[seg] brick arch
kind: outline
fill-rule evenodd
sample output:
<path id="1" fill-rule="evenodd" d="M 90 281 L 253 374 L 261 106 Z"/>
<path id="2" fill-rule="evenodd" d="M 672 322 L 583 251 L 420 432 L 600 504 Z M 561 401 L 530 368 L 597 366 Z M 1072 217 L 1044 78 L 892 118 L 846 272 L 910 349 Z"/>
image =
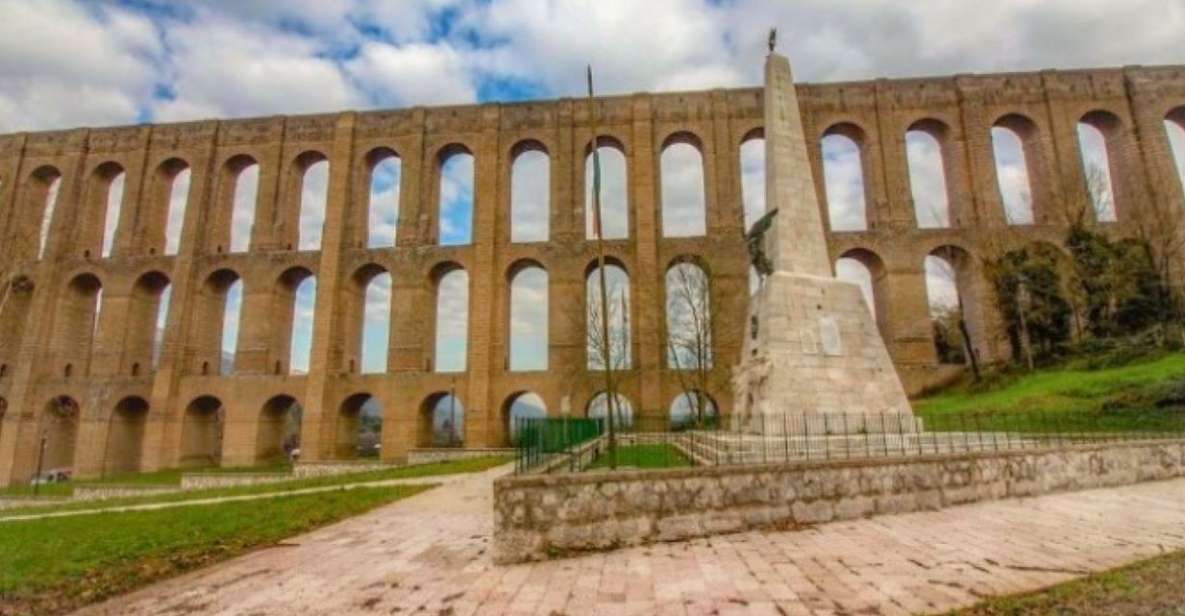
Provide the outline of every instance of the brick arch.
<path id="1" fill-rule="evenodd" d="M 710 276 L 713 274 L 710 263 L 703 255 L 696 253 L 681 253 L 668 260 L 663 271 L 665 272 L 678 265 L 686 263 L 694 265 L 700 268 L 706 274 Z"/>
<path id="2" fill-rule="evenodd" d="M 393 164 L 398 170 L 397 183 L 392 187 L 396 202 L 401 197 L 405 166 L 403 155 L 393 146 L 384 144 L 370 148 L 361 158 L 364 172 L 355 175 L 355 191 L 367 198 L 355 200 L 360 207 L 349 208 L 346 219 L 350 221 L 349 234 L 346 241 L 360 248 L 390 248 L 396 245 L 399 226 L 399 208 L 388 203 L 374 200 L 376 179 L 381 165 Z M 393 210 L 395 227 L 391 231 L 390 235 L 381 235 L 373 239 L 371 235 L 373 230 L 384 227 L 384 222 L 373 220 L 377 214 L 381 216 L 382 211 L 375 211 L 379 207 Z"/>
<path id="3" fill-rule="evenodd" d="M 273 374 L 288 374 L 291 370 L 290 360 L 293 338 L 293 328 L 295 321 L 295 307 L 296 293 L 305 281 L 311 279 L 316 280 L 316 274 L 307 267 L 296 265 L 287 267 L 275 280 L 271 299 L 271 308 L 267 316 L 271 336 L 269 368 Z M 258 324 L 242 322 L 239 329 L 262 326 Z"/>
<path id="4" fill-rule="evenodd" d="M 0 279 L 0 296 L 5 298 L 0 304 L 0 366 L 5 366 L 5 374 L 16 359 L 23 338 L 26 334 L 25 322 L 28 317 L 33 298 L 34 282 L 28 275 L 12 273 L 7 281 Z"/>
<path id="5" fill-rule="evenodd" d="M 123 359 L 121 367 L 124 372 L 139 372 L 133 367 L 142 366 L 155 368 L 156 347 L 164 341 L 160 337 L 164 332 L 158 330 L 157 324 L 165 292 L 171 287 L 171 281 L 166 274 L 154 269 L 144 273 L 137 278 L 128 297 L 126 329 L 123 340 Z"/>
<path id="6" fill-rule="evenodd" d="M 182 418 L 180 465 L 185 468 L 217 466 L 222 462 L 224 431 L 226 423 L 226 410 L 221 400 L 213 395 L 200 395 L 191 400 L 186 406 Z"/>
<path id="7" fill-rule="evenodd" d="M 503 210 L 499 211 L 498 225 L 506 228 L 507 239 L 513 243 L 545 242 L 550 238 L 553 214 L 553 184 L 552 155 L 547 145 L 538 139 L 530 137 L 515 142 L 508 150 L 508 165 L 505 170 L 509 188 Z M 539 176 L 547 176 L 532 183 L 533 176 L 520 165 L 536 164 L 542 167 Z M 524 209 L 521 214 L 519 208 L 535 206 L 535 211 Z M 525 189 L 534 189 L 527 192 L 519 192 Z M 520 224 L 519 216 L 524 217 Z"/>
<path id="8" fill-rule="evenodd" d="M 958 297 L 960 311 L 967 328 L 972 349 L 984 360 L 990 360 L 992 329 L 990 324 L 996 317 L 996 309 L 992 301 L 992 292 L 984 275 L 975 251 L 958 242 L 947 242 L 933 247 L 926 255 L 941 258 L 951 265 L 955 277 L 954 284 Z"/>
<path id="9" fill-rule="evenodd" d="M 416 443 L 418 447 L 446 447 L 463 446 L 465 439 L 465 418 L 466 409 L 461 398 L 456 392 L 444 391 L 437 391 L 428 395 L 422 400 L 417 416 Z M 451 395 L 455 404 L 451 409 L 443 405 Z M 450 439 L 449 436 L 458 437 L 459 441 Z M 438 405 L 442 408 L 438 411 Z"/>
<path id="10" fill-rule="evenodd" d="M 104 454 L 103 467 L 105 473 L 132 473 L 140 470 L 149 411 L 149 404 L 144 398 L 137 396 L 130 396 L 122 399 L 114 407 L 109 418 Z"/>
<path id="11" fill-rule="evenodd" d="M 517 372 L 545 370 L 549 364 L 551 285 L 551 275 L 547 268 L 539 261 L 531 258 L 522 258 L 513 262 L 506 270 L 503 312 L 504 318 L 502 324 L 505 328 L 505 365 L 508 370 Z M 532 357 L 531 350 L 515 344 L 522 339 L 515 335 L 527 335 L 531 332 L 516 331 L 515 324 L 530 321 L 541 327 L 541 335 L 536 340 L 542 347 L 533 350 L 542 352 L 541 362 L 529 362 L 524 360 Z M 525 303 L 521 299 L 516 303 L 516 290 L 522 288 L 518 286 L 523 276 L 531 275 L 536 272 L 535 276 L 541 276 L 542 296 L 538 301 Z M 517 318 L 525 309 L 526 320 Z"/>
<path id="12" fill-rule="evenodd" d="M 95 258 L 102 257 L 105 240 L 105 225 L 110 205 L 110 192 L 116 179 L 123 175 L 126 183 L 125 167 L 115 160 L 107 160 L 96 165 L 88 176 L 82 200 L 77 239 L 77 249 L 83 258 Z M 118 210 L 125 200 L 121 194 L 120 203 L 114 204 Z M 119 234 L 118 223 L 113 233 Z"/>
<path id="13" fill-rule="evenodd" d="M 299 248 L 303 193 L 307 174 L 311 167 L 322 162 L 329 164 L 329 157 L 319 149 L 307 149 L 292 157 L 284 182 L 283 197 L 274 210 L 272 224 L 278 228 L 277 242 L 282 250 L 298 250 Z"/>
<path id="14" fill-rule="evenodd" d="M 206 252 L 217 253 L 231 252 L 232 236 L 232 227 L 234 223 L 234 206 L 241 176 L 248 168 L 261 165 L 256 157 L 248 153 L 236 153 L 226 157 L 219 166 L 216 175 L 217 184 L 211 206 L 211 211 L 208 217 L 209 223 L 206 233 Z M 253 219 L 259 214 L 258 187 L 253 205 Z"/>
<path id="15" fill-rule="evenodd" d="M 458 273 L 464 275 L 465 309 L 465 316 L 464 320 L 466 329 L 465 346 L 465 366 L 467 371 L 469 350 L 468 341 L 468 325 L 472 316 L 472 279 L 468 270 L 462 265 L 454 261 L 446 261 L 435 264 L 429 274 L 432 319 L 430 327 L 424 328 L 432 353 L 432 359 L 431 364 L 433 371 L 440 371 L 440 358 L 439 353 L 441 349 L 439 344 L 440 322 L 443 316 L 440 311 L 442 298 L 441 293 L 441 286 L 446 278 Z"/>
<path id="16" fill-rule="evenodd" d="M 866 231 L 872 226 L 871 222 L 873 218 L 869 202 L 870 183 L 868 170 L 872 164 L 868 147 L 868 135 L 862 125 L 855 121 L 845 119 L 831 123 L 820 134 L 816 151 L 818 167 L 815 169 L 819 182 L 817 190 L 821 205 L 826 213 L 825 221 L 828 229 L 839 231 Z M 830 190 L 832 185 L 827 181 L 831 178 L 829 158 L 824 151 L 829 140 L 833 143 L 837 140 L 849 142 L 855 149 L 855 162 L 859 167 L 859 196 L 857 205 L 859 210 L 859 223 L 845 226 L 840 225 L 836 217 L 838 202 Z"/>
<path id="17" fill-rule="evenodd" d="M 696 131 L 686 128 L 672 129 L 661 141 L 659 149 L 660 152 L 673 145 L 680 144 L 684 144 L 692 146 L 700 152 L 702 157 L 705 148 L 703 139 Z"/>
<path id="18" fill-rule="evenodd" d="M 518 424 L 521 420 L 548 417 L 548 411 L 546 402 L 543 396 L 534 391 L 527 389 L 520 389 L 505 397 L 500 407 L 500 419 L 501 445 L 508 447 L 513 446 Z M 529 411 L 518 415 L 513 415 L 515 404 L 521 400 L 531 396 L 535 397 L 539 403 L 538 408 L 540 412 Z"/>
<path id="19" fill-rule="evenodd" d="M 706 235 L 709 216 L 709 181 L 704 142 L 698 134 L 688 129 L 677 129 L 664 138 L 658 151 L 658 202 L 660 210 L 660 232 L 662 237 L 696 237 Z M 678 156 L 677 149 L 690 148 L 687 153 L 694 156 L 695 161 L 687 160 L 689 166 L 669 169 L 669 156 Z M 699 177 L 681 178 L 669 175 L 671 171 L 688 173 Z M 679 229 L 678 225 L 671 223 L 680 223 L 689 225 L 688 229 Z M 688 184 L 670 183 L 680 179 L 687 180 Z M 668 190 L 675 193 L 675 197 L 668 196 Z M 677 195 L 682 191 L 691 191 L 685 195 Z"/>
<path id="20" fill-rule="evenodd" d="M 79 375 L 89 375 L 92 352 L 94 347 L 99 298 L 104 285 L 98 276 L 90 272 L 81 272 L 73 276 L 64 288 L 55 308 L 51 349 L 58 350 L 53 370 L 69 368 L 72 374 L 76 369 Z"/>
<path id="21" fill-rule="evenodd" d="M 602 390 L 591 395 L 584 405 L 585 416 L 591 418 L 607 418 L 607 408 L 610 397 L 606 391 Z M 623 419 L 626 425 L 632 424 L 635 413 L 633 402 L 622 391 L 617 390 L 612 398 L 615 402 L 614 416 Z"/>
<path id="22" fill-rule="evenodd" d="M 533 137 L 528 137 L 519 140 L 510 145 L 508 149 L 509 158 L 512 162 L 521 155 L 528 152 L 538 152 L 550 156 L 551 154 L 549 149 L 542 139 Z"/>
<path id="23" fill-rule="evenodd" d="M 20 189 L 20 196 L 11 219 L 8 242 L 12 246 L 11 250 L 14 257 L 32 259 L 40 256 L 42 228 L 47 228 L 55 215 L 56 203 L 51 203 L 50 198 L 55 184 L 59 185 L 63 175 L 56 166 L 46 164 L 39 166 L 29 174 Z"/>
<path id="24" fill-rule="evenodd" d="M 820 139 L 828 136 L 837 135 L 846 137 L 854 142 L 862 148 L 866 145 L 868 137 L 867 131 L 863 127 L 858 121 L 854 120 L 843 119 L 832 123 L 820 132 Z"/>
<path id="25" fill-rule="evenodd" d="M 236 270 L 225 267 L 218 267 L 203 276 L 190 306 L 188 345 L 192 352 L 192 359 L 188 369 L 191 374 L 206 375 L 217 375 L 221 373 L 222 359 L 222 343 L 225 314 L 229 292 L 234 284 L 239 283 L 242 289 L 242 296 L 241 300 L 245 299 L 247 289 L 242 277 Z M 242 320 L 240 316 L 240 335 L 242 331 Z"/>
<path id="26" fill-rule="evenodd" d="M 868 273 L 870 278 L 872 295 L 872 304 L 871 308 L 876 318 L 877 325 L 885 338 L 889 338 L 891 319 L 889 307 L 891 292 L 889 275 L 885 260 L 874 250 L 862 247 L 854 247 L 841 254 L 837 260 L 837 264 L 840 259 L 850 259 L 862 265 Z"/>
<path id="27" fill-rule="evenodd" d="M 293 450 L 300 447 L 300 431 L 303 411 L 297 397 L 287 394 L 278 394 L 268 399 L 259 410 L 256 434 L 255 461 L 260 462 L 272 460 L 291 454 Z"/>
<path id="28" fill-rule="evenodd" d="M 363 391 L 346 396 L 339 405 L 336 420 L 336 434 L 334 455 L 335 459 L 351 459 L 360 457 L 377 456 L 379 451 L 378 447 L 381 442 L 383 411 L 380 403 L 378 430 L 372 434 L 363 417 L 363 408 L 369 401 L 379 405 L 378 398 L 368 391 Z"/>
<path id="29" fill-rule="evenodd" d="M 348 280 L 348 284 L 342 285 L 339 303 L 339 309 L 345 317 L 342 321 L 342 368 L 351 374 L 361 372 L 363 361 L 363 348 L 362 341 L 365 329 L 367 293 L 375 279 L 385 274 L 392 275 L 388 268 L 375 262 L 369 262 L 355 268 Z M 388 309 L 388 328 L 390 325 L 390 309 Z"/>
<path id="30" fill-rule="evenodd" d="M 477 196 L 477 172 L 478 160 L 473 148 L 461 141 L 452 141 L 436 149 L 433 159 L 432 176 L 427 193 L 428 205 L 433 214 L 430 219 L 431 231 L 430 235 L 435 245 L 442 245 L 442 226 L 441 221 L 444 214 L 442 186 L 444 179 L 444 166 L 456 156 L 470 156 L 474 162 L 468 182 L 471 191 L 468 214 L 470 230 L 470 237 L 468 243 L 455 245 L 472 245 L 474 239 L 473 230 L 473 225 L 476 219 Z"/>
<path id="31" fill-rule="evenodd" d="M 744 144 L 745 142 L 756 139 L 764 139 L 764 128 L 762 125 L 758 125 L 745 131 L 738 142 L 738 145 Z"/>
<path id="32" fill-rule="evenodd" d="M 624 140 L 611 132 L 607 131 L 602 128 L 595 139 L 597 147 L 607 147 L 619 150 L 628 157 L 628 150 Z M 583 156 L 586 157 L 590 155 L 592 151 L 593 138 L 589 138 L 585 143 L 583 149 Z"/>
<path id="33" fill-rule="evenodd" d="M 513 280 L 516 275 L 527 269 L 537 268 L 547 272 L 548 270 L 547 266 L 537 259 L 529 257 L 524 257 L 515 260 L 505 269 L 505 277 L 508 282 Z"/>
<path id="34" fill-rule="evenodd" d="M 81 417 L 81 407 L 74 397 L 67 395 L 58 395 L 47 401 L 39 415 L 37 432 L 45 438 L 45 450 L 42 466 L 45 473 L 65 472 L 67 477 L 73 475 L 76 459 L 76 448 L 79 440 Z"/>
<path id="35" fill-rule="evenodd" d="M 688 389 L 677 393 L 673 396 L 667 408 L 668 419 L 672 427 L 710 426 L 719 415 L 719 408 L 716 398 L 709 392 L 696 389 Z M 703 412 L 697 412 L 702 395 Z M 676 417 L 677 409 L 679 417 Z"/>
<path id="36" fill-rule="evenodd" d="M 190 170 L 191 166 L 188 161 L 178 156 L 169 156 L 156 165 L 149 178 L 144 196 L 139 203 L 139 214 L 137 218 L 141 221 L 138 233 L 142 241 L 138 248 L 138 253 L 152 255 L 165 254 L 167 246 L 167 231 L 174 185 L 179 176 Z M 188 203 L 193 184 L 191 179 L 190 192 L 184 195 L 185 208 L 188 209 Z M 179 232 L 184 233 L 183 225 Z"/>
<path id="37" fill-rule="evenodd" d="M 630 269 L 622 259 L 614 255 L 607 254 L 604 260 L 606 266 L 614 266 L 623 270 L 627 275 L 631 275 Z M 586 279 L 595 272 L 598 266 L 598 259 L 594 258 L 587 263 L 584 269 L 584 278 Z"/>

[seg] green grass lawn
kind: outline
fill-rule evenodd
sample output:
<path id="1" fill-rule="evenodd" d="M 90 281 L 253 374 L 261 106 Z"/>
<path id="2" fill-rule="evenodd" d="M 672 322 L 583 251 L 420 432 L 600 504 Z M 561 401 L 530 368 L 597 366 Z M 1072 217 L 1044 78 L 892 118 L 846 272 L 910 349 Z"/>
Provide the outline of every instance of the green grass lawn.
<path id="1" fill-rule="evenodd" d="M 335 476 L 286 481 L 278 483 L 180 492 L 158 495 L 109 499 L 98 501 L 69 502 L 44 506 L 19 508 L 0 511 L 0 518 L 52 512 L 84 510 L 106 507 L 163 502 L 174 502 L 213 497 L 247 495 L 287 491 L 309 488 L 394 479 L 416 478 L 482 471 L 511 462 L 512 458 L 507 456 L 489 456 L 483 457 L 407 466 Z"/>
<path id="2" fill-rule="evenodd" d="M 1142 616 L 1156 614 L 1178 614 L 1185 613 L 1185 567 L 1185 550 L 1136 563 L 1128 566 L 1057 585 L 1034 593 L 990 599 L 975 606 L 954 613 L 964 616 L 1042 616 L 1050 614 L 1070 615 Z"/>
<path id="3" fill-rule="evenodd" d="M 674 446 L 665 444 L 639 444 L 635 445 L 619 446 L 617 452 L 617 466 L 621 468 L 626 467 L 631 468 L 650 469 L 688 467 L 693 465 L 690 459 Z M 586 470 L 597 470 L 610 468 L 610 456 L 605 452 L 597 458 Z"/>
<path id="4" fill-rule="evenodd" d="M 370 510 L 377 506 L 424 491 L 428 486 L 396 486 L 377 488 L 359 488 L 203 506 L 187 506 L 155 511 L 96 514 L 7 523 L 0 527 L 0 614 L 60 614 L 163 578 L 229 558 L 257 547 L 272 545 L 285 538 Z"/>
<path id="5" fill-rule="evenodd" d="M 914 412 L 925 420 L 928 430 L 976 429 L 974 416 L 978 414 L 979 428 L 1042 431 L 1115 431 L 1154 430 L 1185 431 L 1185 353 L 1176 353 L 1117 367 L 1094 369 L 1056 368 L 1043 370 L 1004 382 L 1001 386 L 983 391 L 969 385 L 915 401 Z"/>

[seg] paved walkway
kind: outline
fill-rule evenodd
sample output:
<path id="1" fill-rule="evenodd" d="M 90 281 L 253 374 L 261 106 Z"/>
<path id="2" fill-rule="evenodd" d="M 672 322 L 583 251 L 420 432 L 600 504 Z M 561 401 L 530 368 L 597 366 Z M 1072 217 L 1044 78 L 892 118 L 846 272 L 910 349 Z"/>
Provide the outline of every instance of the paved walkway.
<path id="1" fill-rule="evenodd" d="M 937 612 L 972 603 L 982 596 L 1026 591 L 1185 546 L 1185 480 L 999 502 L 826 525 L 798 532 L 750 533 L 637 548 L 546 563 L 496 568 L 490 559 L 490 483 L 504 468 L 488 471 L 244 557 L 152 587 L 81 613 L 133 615 L 238 614 L 257 616 L 305 614 L 538 614 L 550 616 L 585 614 L 891 614 Z"/>

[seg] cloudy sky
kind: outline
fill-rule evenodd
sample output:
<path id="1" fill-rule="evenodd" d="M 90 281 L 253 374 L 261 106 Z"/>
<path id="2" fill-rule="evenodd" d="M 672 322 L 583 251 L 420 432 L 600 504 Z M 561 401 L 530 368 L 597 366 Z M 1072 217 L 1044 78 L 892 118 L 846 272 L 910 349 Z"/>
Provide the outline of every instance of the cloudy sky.
<path id="1" fill-rule="evenodd" d="M 792 56 L 799 78 L 816 81 L 963 72 L 1182 62 L 1180 37 L 1185 28 L 1185 3 L 1181 0 L 1126 0 L 1121 7 L 1107 0 L 932 0 L 913 2 L 894 0 L 653 0 L 491 1 L 439 0 L 198 0 L 186 3 L 162 0 L 2 0 L 0 10 L 0 131 L 381 107 L 517 99 L 580 94 L 585 63 L 593 63 L 603 92 L 682 89 L 757 84 L 767 28 L 778 26 L 782 48 Z"/>
<path id="2" fill-rule="evenodd" d="M 568 0 L 192 0 L 0 0 L 0 132 L 433 104 L 450 104 L 581 95 L 585 64 L 593 63 L 600 93 L 758 85 L 768 27 L 778 27 L 781 49 L 791 56 L 799 80 L 824 81 L 977 72 L 1184 62 L 1185 0 L 1001 0 L 780 0 Z M 839 138 L 824 149 L 832 223 L 838 228 L 862 228 L 864 197 L 857 154 Z M 698 208 L 666 210 L 667 203 L 700 204 L 698 156 L 692 149 L 663 160 L 664 224 L 677 235 L 702 232 Z M 920 225 L 940 224 L 946 215 L 940 155 L 922 134 L 907 140 Z M 472 158 L 450 160 L 446 169 L 441 233 L 444 243 L 467 243 L 471 236 Z M 546 210 L 547 158 L 524 157 L 525 174 L 514 178 L 516 240 L 546 239 L 547 221 L 518 214 Z M 371 202 L 371 246 L 392 245 L 398 206 L 398 161 L 378 169 Z M 1006 135 L 993 135 L 1009 217 L 1022 222 L 1028 214 L 1023 157 Z M 301 220 L 301 246 L 318 246 L 327 169 L 315 165 L 304 186 L 310 216 Z M 625 196 L 611 176 L 624 162 L 605 150 L 606 212 L 606 236 L 628 236 Z M 237 194 L 232 250 L 247 249 L 258 169 L 251 169 Z M 743 156 L 746 211 L 761 212 L 760 148 L 749 147 Z M 442 363 L 457 369 L 464 365 L 464 314 L 441 330 Z M 364 363 L 370 370 L 383 367 L 385 331 L 369 327 Z M 524 338 L 516 349 L 546 349 L 545 336 L 527 320 L 515 321 Z M 366 315 L 377 320 L 390 299 L 390 280 L 377 283 Z M 179 179 L 170 213 L 170 239 L 184 209 L 186 175 Z M 521 298 L 538 297 L 538 276 L 515 288 Z M 304 293 L 298 316 L 311 315 L 311 295 Z M 307 351 L 293 352 L 294 369 L 307 363 Z M 932 289 L 930 294 L 950 301 L 952 290 Z M 458 296 L 441 304 L 458 304 L 463 287 L 450 281 Z M 522 358 L 523 365 L 546 365 L 545 358 Z M 307 347 L 307 332 L 297 331 L 296 346 Z M 1185 133 L 1176 132 L 1174 142 L 1185 152 Z M 840 271 L 861 278 L 849 263 Z"/>

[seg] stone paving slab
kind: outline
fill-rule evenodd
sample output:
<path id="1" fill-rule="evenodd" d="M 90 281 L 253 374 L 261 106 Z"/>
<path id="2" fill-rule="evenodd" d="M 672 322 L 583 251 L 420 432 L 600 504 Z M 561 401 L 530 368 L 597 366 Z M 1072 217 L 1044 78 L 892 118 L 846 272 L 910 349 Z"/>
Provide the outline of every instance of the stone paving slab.
<path id="1" fill-rule="evenodd" d="M 160 615 L 427 614 L 431 615 L 510 614 L 555 616 L 585 614 L 902 614 L 939 612 L 978 601 L 981 597 L 1031 590 L 1185 546 L 1185 479 L 960 507 L 831 524 L 796 532 L 755 532 L 637 548 L 527 565 L 496 567 L 491 560 L 491 481 L 509 470 L 505 467 L 482 473 L 266 549 L 85 610 L 80 614 Z"/>

